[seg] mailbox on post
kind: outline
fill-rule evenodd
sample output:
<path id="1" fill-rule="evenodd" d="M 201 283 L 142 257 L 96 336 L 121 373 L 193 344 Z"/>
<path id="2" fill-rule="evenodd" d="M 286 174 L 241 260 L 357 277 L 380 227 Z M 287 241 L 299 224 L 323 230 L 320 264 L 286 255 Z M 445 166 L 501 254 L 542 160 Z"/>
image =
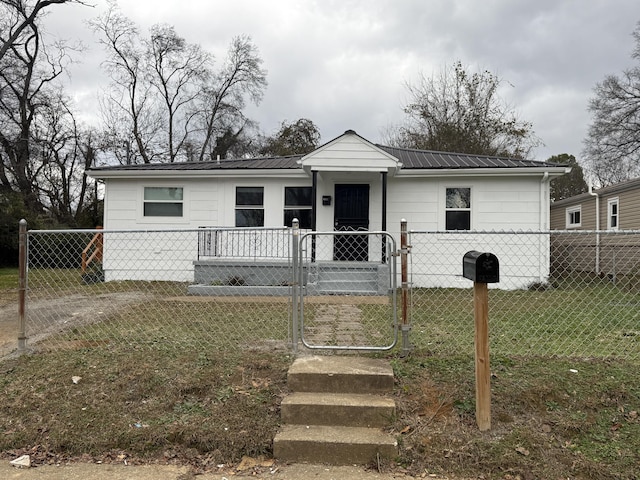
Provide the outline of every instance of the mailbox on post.
<path id="1" fill-rule="evenodd" d="M 488 316 L 488 283 L 499 283 L 499 260 L 494 254 L 486 252 L 479 252 L 474 250 L 466 253 L 463 258 L 463 276 L 474 282 L 475 358 L 476 400 L 476 420 L 481 431 L 491 429 L 491 412 L 490 374 Z"/>
<path id="2" fill-rule="evenodd" d="M 463 276 L 468 279 L 478 283 L 495 283 L 499 282 L 499 260 L 494 254 L 486 252 L 479 252 L 474 250 L 466 253 L 463 258 Z"/>

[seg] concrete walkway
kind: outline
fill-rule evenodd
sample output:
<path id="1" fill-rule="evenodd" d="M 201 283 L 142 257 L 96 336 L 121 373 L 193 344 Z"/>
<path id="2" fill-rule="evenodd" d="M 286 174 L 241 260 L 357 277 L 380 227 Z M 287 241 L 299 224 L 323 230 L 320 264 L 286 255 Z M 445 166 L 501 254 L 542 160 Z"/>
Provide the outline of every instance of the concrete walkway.
<path id="1" fill-rule="evenodd" d="M 325 304 L 316 306 L 315 317 L 305 325 L 305 338 L 310 344 L 328 346 L 355 346 L 366 345 L 366 339 L 362 322 L 362 311 L 357 305 L 347 304 Z"/>
<path id="2" fill-rule="evenodd" d="M 308 344 L 327 347 L 338 346 L 362 347 L 381 346 L 391 341 L 391 332 L 385 333 L 379 331 L 371 324 L 363 323 L 361 304 L 389 305 L 389 297 L 369 296 L 337 296 L 311 297 L 304 301 L 309 304 L 315 304 L 315 312 L 304 319 L 304 339 Z M 387 323 L 391 322 L 390 317 Z"/>
<path id="3" fill-rule="evenodd" d="M 417 477 L 408 476 L 403 473 L 387 473 L 383 474 L 365 470 L 359 467 L 298 464 L 294 465 L 276 466 L 258 474 L 237 472 L 209 473 L 195 476 L 191 474 L 188 467 L 165 466 L 154 465 L 144 466 L 133 466 L 80 463 L 60 466 L 53 466 L 49 465 L 20 469 L 9 465 L 9 461 L 3 461 L 0 465 L 0 478 L 7 480 L 161 480 L 246 480 L 250 479 L 297 480 L 389 480 L 398 479 L 411 480 L 417 478 L 423 478 L 441 480 L 465 480 L 459 477 L 437 475 L 426 472 Z"/>

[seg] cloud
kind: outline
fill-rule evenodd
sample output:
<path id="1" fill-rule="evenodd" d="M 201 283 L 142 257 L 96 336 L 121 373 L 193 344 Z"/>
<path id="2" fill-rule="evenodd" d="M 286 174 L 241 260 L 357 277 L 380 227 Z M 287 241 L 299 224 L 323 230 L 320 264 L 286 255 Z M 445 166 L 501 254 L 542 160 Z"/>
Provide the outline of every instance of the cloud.
<path id="1" fill-rule="evenodd" d="M 589 0 L 539 0 L 532 2 L 505 0 L 403 0 L 301 0 L 212 2 L 208 0 L 139 0 L 121 3 L 122 11 L 145 30 L 155 23 L 169 23 L 190 42 L 198 43 L 222 59 L 233 35 L 249 34 L 259 50 L 268 73 L 269 86 L 261 104 L 248 110 L 267 134 L 276 131 L 283 120 L 292 121 L 305 116 L 318 125 L 325 142 L 351 128 L 372 141 L 379 141 L 386 126 L 403 120 L 404 82 L 415 81 L 421 72 L 429 76 L 459 59 L 468 67 L 487 69 L 506 80 L 502 93 L 523 120 L 529 121 L 546 146 L 537 150 L 536 157 L 542 159 L 563 152 L 579 156 L 589 120 L 587 105 L 594 85 L 607 74 L 618 73 L 633 63 L 630 54 L 634 46 L 630 35 L 640 17 L 636 0 Z M 82 108 L 89 108 L 106 79 L 99 67 L 102 52 L 84 22 L 105 8 L 105 1 L 98 1 L 95 8 L 70 5 L 52 9 L 48 21 L 52 30 L 82 39 L 89 49 L 83 64 L 73 67 L 71 84 Z"/>

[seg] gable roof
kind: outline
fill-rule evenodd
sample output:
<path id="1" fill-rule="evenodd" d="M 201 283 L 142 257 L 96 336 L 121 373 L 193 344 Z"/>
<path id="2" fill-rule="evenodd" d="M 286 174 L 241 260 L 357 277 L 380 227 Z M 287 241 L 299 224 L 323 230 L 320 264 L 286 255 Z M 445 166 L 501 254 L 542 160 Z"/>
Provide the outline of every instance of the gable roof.
<path id="1" fill-rule="evenodd" d="M 88 174 L 95 178 L 123 177 L 138 171 L 137 176 L 144 172 L 171 173 L 189 172 L 242 171 L 255 170 L 259 171 L 308 170 L 320 169 L 322 164 L 326 164 L 326 169 L 338 168 L 335 160 L 339 158 L 342 163 L 340 169 L 345 170 L 351 167 L 356 171 L 360 168 L 364 169 L 368 162 L 377 162 L 377 169 L 381 171 L 385 168 L 396 170 L 449 170 L 502 169 L 535 170 L 541 173 L 545 171 L 560 175 L 568 172 L 568 166 L 546 162 L 501 157 L 400 148 L 373 144 L 350 129 L 343 134 L 306 155 L 295 155 L 280 157 L 267 157 L 196 162 L 160 163 L 95 167 L 87 170 Z M 349 153 L 349 149 L 342 149 L 345 153 L 340 157 L 331 149 L 338 150 L 345 144 L 344 140 L 347 136 L 359 139 L 370 155 L 344 163 L 344 159 Z"/>
<path id="2" fill-rule="evenodd" d="M 352 130 L 347 130 L 344 134 L 325 144 L 306 155 L 298 162 L 306 172 L 315 171 L 339 171 L 362 172 L 387 172 L 394 176 L 402 167 L 402 163 L 394 156 L 362 137 Z"/>

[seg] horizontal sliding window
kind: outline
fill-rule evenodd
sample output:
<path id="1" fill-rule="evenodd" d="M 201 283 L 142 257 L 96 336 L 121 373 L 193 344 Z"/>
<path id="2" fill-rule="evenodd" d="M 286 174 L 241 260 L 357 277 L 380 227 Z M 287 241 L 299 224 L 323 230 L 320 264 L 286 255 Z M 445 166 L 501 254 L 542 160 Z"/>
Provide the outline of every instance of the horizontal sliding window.
<path id="1" fill-rule="evenodd" d="M 183 188 L 179 187 L 144 187 L 144 198 L 143 215 L 146 217 L 183 217 Z"/>

